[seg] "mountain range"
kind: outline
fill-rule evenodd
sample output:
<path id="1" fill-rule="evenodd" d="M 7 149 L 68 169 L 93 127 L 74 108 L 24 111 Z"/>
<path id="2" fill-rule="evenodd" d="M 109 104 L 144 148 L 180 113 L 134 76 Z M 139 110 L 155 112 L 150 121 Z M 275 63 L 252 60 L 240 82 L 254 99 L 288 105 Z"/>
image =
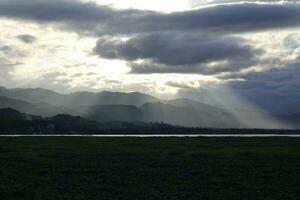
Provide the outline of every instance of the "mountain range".
<path id="1" fill-rule="evenodd" d="M 9 108 L 17 110 L 24 113 L 46 117 L 52 117 L 56 115 L 68 115 L 77 116 L 101 123 L 114 122 L 124 122 L 165 123 L 178 126 L 191 127 L 237 128 L 261 128 L 272 129 L 276 128 L 289 129 L 299 128 L 300 117 L 296 114 L 287 116 L 274 115 L 264 112 L 253 111 L 237 109 L 231 109 L 219 108 L 215 106 L 188 99 L 163 100 L 149 95 L 136 92 L 129 93 L 113 92 L 105 91 L 97 93 L 87 92 L 79 92 L 68 94 L 62 94 L 49 90 L 37 88 L 38 89 L 9 89 L 4 87 L 0 87 L 0 108 Z"/>

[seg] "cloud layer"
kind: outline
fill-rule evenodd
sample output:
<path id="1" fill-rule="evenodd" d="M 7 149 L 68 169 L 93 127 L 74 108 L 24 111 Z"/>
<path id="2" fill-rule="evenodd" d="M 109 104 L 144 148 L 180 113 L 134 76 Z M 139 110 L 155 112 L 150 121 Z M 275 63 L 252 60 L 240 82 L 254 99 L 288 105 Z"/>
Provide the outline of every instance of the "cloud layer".
<path id="1" fill-rule="evenodd" d="M 223 37 L 213 38 L 200 35 L 196 35 L 173 33 L 153 33 L 151 34 L 142 34 L 125 41 L 113 39 L 112 40 L 104 39 L 98 40 L 97 45 L 94 52 L 102 57 L 110 59 L 120 59 L 132 62 L 131 66 L 133 69 L 132 73 L 192 73 L 211 74 L 229 71 L 234 71 L 252 66 L 256 64 L 255 58 L 257 54 L 261 52 L 244 43 L 242 39 L 234 37 Z M 135 63 L 133 62 L 140 60 L 147 60 L 140 64 Z"/>
<path id="2" fill-rule="evenodd" d="M 225 4 L 188 11 L 169 13 L 168 14 L 151 11 L 136 10 L 132 9 L 118 10 L 106 6 L 102 6 L 95 3 L 84 3 L 77 0 L 70 1 L 66 0 L 54 0 L 50 1 L 38 0 L 30 0 L 26 1 L 16 0 L 2 0 L 0 3 L 0 16 L 18 19 L 35 21 L 41 23 L 58 23 L 79 32 L 93 32 L 96 34 L 110 33 L 111 34 L 121 34 L 138 33 L 158 31 L 199 31 L 213 33 L 231 33 L 256 31 L 279 28 L 292 27 L 300 26 L 300 5 L 296 3 L 280 3 L 276 4 L 272 3 L 267 4 L 251 3 L 247 3 Z"/>
<path id="3" fill-rule="evenodd" d="M 128 90 L 138 88 L 146 88 L 151 85 L 151 92 L 157 87 L 162 92 L 179 90 L 185 96 L 194 94 L 199 98 L 199 91 L 207 86 L 199 80 L 196 85 L 189 84 L 204 74 L 213 86 L 204 89 L 221 95 L 223 91 L 230 90 L 229 94 L 235 93 L 259 106 L 269 110 L 282 107 L 291 109 L 299 105 L 300 94 L 298 77 L 299 73 L 300 43 L 299 31 L 300 27 L 300 4 L 295 1 L 275 1 L 269 0 L 259 1 L 211 0 L 204 1 L 190 0 L 193 5 L 200 7 L 185 11 L 166 13 L 155 11 L 132 9 L 116 9 L 95 1 L 65 0 L 0 0 L 0 22 L 15 21 L 21 28 L 25 23 L 37 25 L 39 29 L 48 29 L 49 35 L 35 32 L 25 28 L 24 31 L 14 32 L 15 27 L 10 29 L 9 33 L 0 33 L 0 70 L 2 83 L 15 74 L 14 70 L 19 64 L 24 64 L 24 70 L 18 73 L 24 77 L 25 66 L 32 70 L 32 63 L 37 64 L 40 72 L 32 83 L 49 86 L 64 88 L 87 88 L 101 82 L 99 88 L 119 88 Z M 266 33 L 267 37 L 263 39 L 259 38 L 259 33 Z M 57 74 L 60 68 L 64 68 L 63 75 Z M 171 81 L 175 75 L 182 80 Z M 33 57 L 42 62 L 33 62 Z M 70 73 L 72 66 L 78 66 Z M 147 86 L 137 87 L 142 83 Z M 108 68 L 104 65 L 111 62 Z"/>

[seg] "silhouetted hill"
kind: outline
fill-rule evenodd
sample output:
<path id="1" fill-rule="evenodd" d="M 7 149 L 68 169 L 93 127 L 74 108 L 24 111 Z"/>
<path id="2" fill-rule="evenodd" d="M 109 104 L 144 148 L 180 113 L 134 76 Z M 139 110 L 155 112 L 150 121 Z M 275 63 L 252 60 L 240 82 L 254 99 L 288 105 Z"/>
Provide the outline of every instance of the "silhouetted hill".
<path id="1" fill-rule="evenodd" d="M 0 109 L 0 132 L 3 133 L 11 133 L 24 132 L 30 128 L 31 119 L 30 116 L 28 116 L 24 114 L 13 109 L 7 108 L 3 108 L 5 109 Z"/>
<path id="2" fill-rule="evenodd" d="M 0 133 L 8 133 L 31 134 L 44 134 L 59 133 L 63 134 L 80 133 L 90 133 L 101 132 L 101 127 L 97 122 L 85 119 L 80 117 L 76 117 L 67 115 L 57 115 L 53 117 L 49 118 L 44 118 L 37 116 L 25 114 L 13 109 L 5 108 L 7 109 L 0 109 Z"/>
<path id="3" fill-rule="evenodd" d="M 3 108 L 1 109 L 0 110 L 0 119 L 3 120 L 21 120 L 26 119 L 25 115 L 16 110 L 9 108 Z"/>
<path id="4" fill-rule="evenodd" d="M 102 123 L 95 121 L 76 116 L 72 116 L 63 114 L 48 118 L 44 118 L 37 116 L 25 114 L 13 109 L 5 108 L 7 109 L 0 109 L 0 134 L 138 134 L 136 133 L 162 134 L 166 132 L 171 133 L 179 133 L 187 131 L 194 134 L 198 130 L 181 127 L 158 123 L 151 123 L 137 122 L 133 123 L 113 121 L 107 122 L 102 122 Z"/>

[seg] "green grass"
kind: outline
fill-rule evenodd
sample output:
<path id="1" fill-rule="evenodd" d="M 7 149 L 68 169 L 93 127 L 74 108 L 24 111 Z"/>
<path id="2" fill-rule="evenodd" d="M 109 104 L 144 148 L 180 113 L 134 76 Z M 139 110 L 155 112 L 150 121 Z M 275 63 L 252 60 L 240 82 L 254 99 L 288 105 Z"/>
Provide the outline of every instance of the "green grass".
<path id="1" fill-rule="evenodd" d="M 0 199 L 28 200 L 95 199 L 128 199 L 133 200 L 164 199 L 182 199 L 195 200 L 206 199 L 210 200 L 217 199 L 236 199 L 240 200 L 249 199 L 253 200 L 266 199 L 275 200 L 300 199 L 300 140 L 293 138 L 197 138 L 63 138 L 34 138 L 0 138 Z"/>

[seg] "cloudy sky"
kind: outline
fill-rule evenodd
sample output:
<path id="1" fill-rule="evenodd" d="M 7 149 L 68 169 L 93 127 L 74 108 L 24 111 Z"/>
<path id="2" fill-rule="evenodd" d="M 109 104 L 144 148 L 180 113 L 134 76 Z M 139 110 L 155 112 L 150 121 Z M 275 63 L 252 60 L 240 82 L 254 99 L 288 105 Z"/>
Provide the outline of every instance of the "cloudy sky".
<path id="1" fill-rule="evenodd" d="M 11 88 L 20 87 L 41 87 L 65 93 L 84 90 L 93 91 L 107 90 L 128 92 L 137 91 L 165 98 L 187 97 L 209 102 L 237 105 L 241 103 L 267 110 L 278 111 L 283 109 L 291 111 L 300 104 L 300 4 L 293 0 L 285 1 L 274 0 L 256 1 L 212 0 L 106 0 L 0 0 L 0 85 Z"/>

